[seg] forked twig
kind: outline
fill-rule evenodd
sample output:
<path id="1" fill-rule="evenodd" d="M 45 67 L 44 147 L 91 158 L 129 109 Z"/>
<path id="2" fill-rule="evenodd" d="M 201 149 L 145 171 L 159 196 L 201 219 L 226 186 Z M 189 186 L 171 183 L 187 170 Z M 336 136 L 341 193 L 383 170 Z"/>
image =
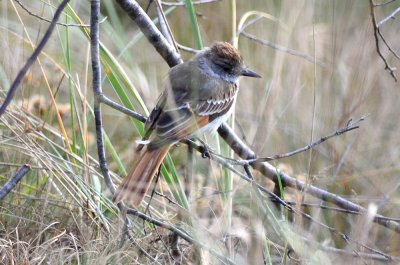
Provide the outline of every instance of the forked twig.
<path id="1" fill-rule="evenodd" d="M 96 133 L 97 149 L 99 158 L 99 163 L 106 185 L 114 195 L 115 187 L 110 177 L 105 155 L 105 150 L 104 146 L 103 137 L 101 111 L 100 101 L 99 97 L 103 94 L 101 87 L 101 69 L 99 55 L 99 24 L 100 4 L 100 0 L 91 0 L 91 15 L 90 22 L 91 28 L 90 33 L 91 55 L 92 70 L 92 74 L 93 78 L 92 83 L 93 92 L 95 96 L 93 112 L 94 112 L 95 123 Z"/>
<path id="2" fill-rule="evenodd" d="M 370 13 L 373 27 L 374 31 L 375 44 L 377 52 L 380 58 L 381 58 L 385 65 L 385 70 L 388 70 L 390 74 L 394 79 L 397 83 L 396 69 L 397 70 L 396 68 L 389 65 L 389 63 L 385 57 L 382 53 L 382 52 L 379 45 L 379 36 L 389 50 L 395 57 L 399 58 L 399 56 L 391 47 L 386 41 L 386 39 L 385 39 L 380 31 L 380 26 L 386 22 L 386 20 L 385 19 L 378 23 L 377 24 L 374 8 L 378 5 L 374 4 L 373 0 L 369 0 L 370 4 Z"/>
<path id="3" fill-rule="evenodd" d="M 233 163 L 236 163 L 240 165 L 243 165 L 247 163 L 251 163 L 264 162 L 286 158 L 309 150 L 326 141 L 331 138 L 341 135 L 348 132 L 359 128 L 359 123 L 363 121 L 367 116 L 364 116 L 354 121 L 351 118 L 346 124 L 346 125 L 339 129 L 317 140 L 310 144 L 296 150 L 287 153 L 275 155 L 274 156 L 257 158 L 244 160 L 234 160 Z"/>
<path id="4" fill-rule="evenodd" d="M 398 7 L 398 8 L 394 10 L 391 14 L 383 19 L 378 23 L 377 22 L 377 26 L 378 28 L 388 21 L 388 20 L 393 19 L 394 19 L 396 14 L 400 12 L 400 7 Z"/>

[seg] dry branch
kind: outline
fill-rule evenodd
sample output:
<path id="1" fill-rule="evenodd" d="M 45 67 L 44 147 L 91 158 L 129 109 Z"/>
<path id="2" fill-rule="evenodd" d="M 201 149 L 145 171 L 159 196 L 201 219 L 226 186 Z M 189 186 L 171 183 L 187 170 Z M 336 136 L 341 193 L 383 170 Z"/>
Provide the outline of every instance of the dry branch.
<path id="1" fill-rule="evenodd" d="M 15 186 L 26 174 L 28 172 L 31 170 L 31 166 L 28 164 L 24 165 L 17 171 L 17 172 L 4 186 L 0 191 L 0 200 L 2 200 Z"/>

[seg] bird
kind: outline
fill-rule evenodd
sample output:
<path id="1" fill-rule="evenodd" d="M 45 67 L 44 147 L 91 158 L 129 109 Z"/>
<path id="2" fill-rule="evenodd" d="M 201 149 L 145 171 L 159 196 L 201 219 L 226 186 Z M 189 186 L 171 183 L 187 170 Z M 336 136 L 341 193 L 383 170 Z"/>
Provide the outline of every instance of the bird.
<path id="1" fill-rule="evenodd" d="M 156 105 L 145 122 L 145 133 L 137 148 L 138 155 L 134 166 L 122 182 L 114 194 L 113 201 L 117 203 L 122 201 L 134 209 L 140 205 L 151 184 L 152 180 L 172 145 L 185 138 L 190 138 L 205 132 L 217 129 L 222 123 L 228 119 L 234 108 L 239 88 L 239 79 L 243 76 L 261 78 L 258 74 L 245 66 L 243 59 L 238 50 L 228 42 L 216 42 L 212 46 L 204 48 L 189 60 L 171 68 L 164 82 L 164 89 L 157 101 Z"/>

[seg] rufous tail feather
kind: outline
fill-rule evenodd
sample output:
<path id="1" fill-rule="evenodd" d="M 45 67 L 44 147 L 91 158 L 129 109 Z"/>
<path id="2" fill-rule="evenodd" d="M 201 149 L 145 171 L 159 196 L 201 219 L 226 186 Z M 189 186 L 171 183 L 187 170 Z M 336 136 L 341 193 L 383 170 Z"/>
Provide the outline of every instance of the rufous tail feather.
<path id="1" fill-rule="evenodd" d="M 153 177 L 164 159 L 170 147 L 169 145 L 163 147 L 151 150 L 143 150 L 143 154 L 139 158 L 135 166 L 124 179 L 120 185 L 113 198 L 113 201 L 116 203 L 123 201 L 127 204 L 132 207 L 137 207 L 142 201 L 152 182 Z"/>

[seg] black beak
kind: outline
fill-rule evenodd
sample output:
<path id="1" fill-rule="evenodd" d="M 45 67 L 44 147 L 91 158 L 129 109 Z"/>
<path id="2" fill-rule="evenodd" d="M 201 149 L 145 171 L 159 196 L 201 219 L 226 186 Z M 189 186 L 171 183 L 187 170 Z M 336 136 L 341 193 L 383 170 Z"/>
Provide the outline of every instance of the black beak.
<path id="1" fill-rule="evenodd" d="M 245 70 L 244 68 L 241 72 L 241 75 L 244 76 L 259 78 L 261 78 L 261 76 L 255 72 L 247 68 Z"/>

